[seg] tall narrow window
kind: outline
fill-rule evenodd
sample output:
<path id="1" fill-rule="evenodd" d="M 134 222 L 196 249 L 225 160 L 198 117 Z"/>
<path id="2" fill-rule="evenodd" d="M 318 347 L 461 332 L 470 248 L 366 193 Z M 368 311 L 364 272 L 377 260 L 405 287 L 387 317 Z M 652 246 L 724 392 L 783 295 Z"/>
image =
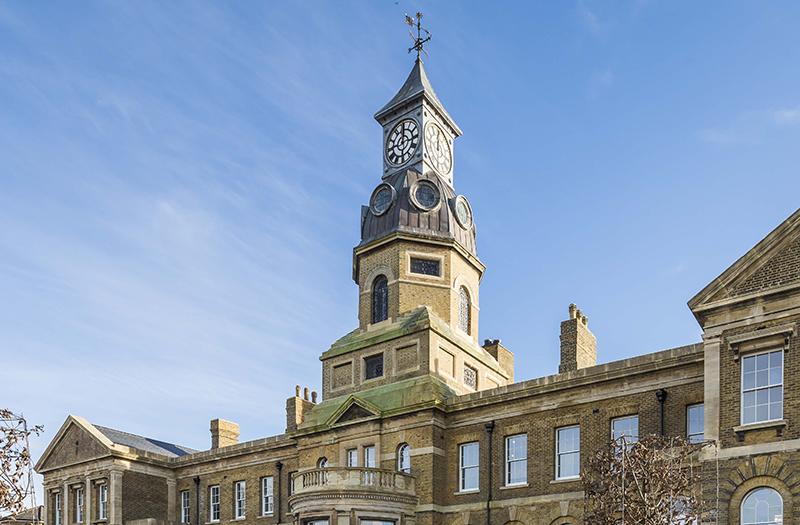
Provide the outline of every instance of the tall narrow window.
<path id="1" fill-rule="evenodd" d="M 75 523 L 83 523 L 84 519 L 84 488 L 77 488 L 75 491 Z"/>
<path id="2" fill-rule="evenodd" d="M 639 436 L 638 424 L 639 422 L 638 415 L 614 418 L 611 423 L 611 437 L 613 441 L 619 441 L 619 446 L 624 441 L 628 449 L 635 443 L 638 442 Z"/>
<path id="3" fill-rule="evenodd" d="M 220 519 L 220 489 L 219 485 L 209 486 L 209 522 L 218 522 Z"/>
<path id="4" fill-rule="evenodd" d="M 567 479 L 580 477 L 580 426 L 571 426 L 557 429 L 556 436 L 556 479 Z"/>
<path id="5" fill-rule="evenodd" d="M 273 488 L 274 484 L 272 475 L 262 478 L 261 488 L 262 492 L 262 515 L 264 516 L 273 514 L 273 503 L 274 499 Z"/>
<path id="6" fill-rule="evenodd" d="M 98 520 L 107 520 L 108 496 L 108 485 L 104 483 L 98 486 L 98 508 L 97 506 L 98 514 Z"/>
<path id="7" fill-rule="evenodd" d="M 505 482 L 506 486 L 521 485 L 527 483 L 527 434 L 521 434 L 507 437 L 505 441 L 506 443 L 506 478 Z"/>
<path id="8" fill-rule="evenodd" d="M 783 350 L 776 350 L 742 357 L 742 387 L 741 418 L 742 424 L 748 424 L 783 419 Z"/>
<path id="9" fill-rule="evenodd" d="M 367 357 L 366 357 L 363 364 L 364 368 L 364 376 L 366 380 L 382 377 L 384 372 L 383 365 L 383 353 Z"/>
<path id="10" fill-rule="evenodd" d="M 461 286 L 459 290 L 459 328 L 468 335 L 471 334 L 471 302 L 469 294 L 465 286 Z"/>
<path id="11" fill-rule="evenodd" d="M 398 447 L 397 460 L 397 471 L 405 473 L 411 473 L 411 448 L 408 444 L 404 443 Z"/>
<path id="12" fill-rule="evenodd" d="M 380 275 L 373 281 L 372 288 L 372 323 L 377 323 L 388 319 L 388 281 L 385 275 Z"/>
<path id="13" fill-rule="evenodd" d="M 687 440 L 691 443 L 700 443 L 704 441 L 704 404 L 695 404 L 687 407 L 686 420 L 687 418 Z"/>
<path id="14" fill-rule="evenodd" d="M 234 515 L 234 519 L 244 519 L 246 512 L 246 481 L 237 481 L 234 486 L 234 494 L 235 498 Z"/>
<path id="15" fill-rule="evenodd" d="M 475 491 L 479 490 L 479 445 L 477 441 L 460 445 L 459 450 L 459 490 L 463 492 L 466 491 Z"/>
<path id="16" fill-rule="evenodd" d="M 741 525 L 780 525 L 784 523 L 783 514 L 783 501 L 781 495 L 773 489 L 766 487 L 761 487 L 753 490 L 744 498 L 741 507 Z"/>
<path id="17" fill-rule="evenodd" d="M 62 503 L 62 496 L 60 492 L 54 494 L 54 525 L 62 525 L 63 514 Z"/>
<path id="18" fill-rule="evenodd" d="M 356 448 L 346 450 L 347 466 L 350 467 L 358 467 L 358 452 Z"/>
<path id="19" fill-rule="evenodd" d="M 471 389 L 476 390 L 478 385 L 477 376 L 477 370 L 469 365 L 464 365 L 464 372 L 463 370 L 464 378 L 464 384 Z"/>
<path id="20" fill-rule="evenodd" d="M 190 493 L 187 489 L 181 492 L 181 524 L 190 524 Z"/>
<path id="21" fill-rule="evenodd" d="M 376 468 L 376 453 L 375 446 L 371 445 L 369 446 L 365 446 L 363 450 L 364 460 L 364 466 L 368 468 Z"/>

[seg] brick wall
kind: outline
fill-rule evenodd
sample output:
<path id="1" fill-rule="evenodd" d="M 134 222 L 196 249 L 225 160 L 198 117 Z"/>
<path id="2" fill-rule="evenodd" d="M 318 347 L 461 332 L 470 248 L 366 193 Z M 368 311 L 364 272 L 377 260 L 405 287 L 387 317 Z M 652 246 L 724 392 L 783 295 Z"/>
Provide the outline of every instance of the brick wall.
<path id="1" fill-rule="evenodd" d="M 165 478 L 145 474 L 131 471 L 124 471 L 122 478 L 122 498 L 123 502 L 122 511 L 123 522 L 140 519 L 152 518 L 163 522 L 167 522 L 167 486 Z"/>

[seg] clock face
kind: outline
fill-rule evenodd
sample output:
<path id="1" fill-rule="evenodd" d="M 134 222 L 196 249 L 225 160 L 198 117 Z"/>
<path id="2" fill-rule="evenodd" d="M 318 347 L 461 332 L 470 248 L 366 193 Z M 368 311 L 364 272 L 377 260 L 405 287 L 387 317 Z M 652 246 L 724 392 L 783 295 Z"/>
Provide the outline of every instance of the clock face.
<path id="1" fill-rule="evenodd" d="M 437 125 L 433 123 L 428 123 L 425 130 L 426 148 L 429 160 L 433 166 L 440 174 L 445 175 L 450 172 L 452 165 L 452 158 L 449 140 L 444 131 Z"/>
<path id="2" fill-rule="evenodd" d="M 398 123 L 389 134 L 386 140 L 386 158 L 389 163 L 396 166 L 406 163 L 412 156 L 416 150 L 419 142 L 419 129 L 417 123 L 412 119 L 407 119 Z"/>

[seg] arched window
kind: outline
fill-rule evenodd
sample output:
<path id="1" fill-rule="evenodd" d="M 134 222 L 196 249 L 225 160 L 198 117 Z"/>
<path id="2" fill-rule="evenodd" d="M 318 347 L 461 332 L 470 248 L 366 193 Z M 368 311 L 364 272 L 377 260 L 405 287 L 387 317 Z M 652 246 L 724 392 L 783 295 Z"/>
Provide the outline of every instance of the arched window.
<path id="1" fill-rule="evenodd" d="M 465 286 L 459 288 L 459 328 L 470 336 L 471 334 L 471 302 L 469 294 Z"/>
<path id="2" fill-rule="evenodd" d="M 741 506 L 741 525 L 778 525 L 783 524 L 783 503 L 781 495 L 774 489 L 766 487 L 761 487 L 753 490 L 746 495 Z"/>
<path id="3" fill-rule="evenodd" d="M 323 469 L 328 467 L 328 460 L 326 457 L 322 457 L 318 459 L 317 464 L 317 468 Z"/>
<path id="4" fill-rule="evenodd" d="M 372 324 L 386 320 L 388 317 L 388 282 L 386 276 L 380 275 L 373 280 L 372 291 Z"/>
<path id="5" fill-rule="evenodd" d="M 411 448 L 408 444 L 404 443 L 398 447 L 397 456 L 397 470 L 400 472 L 407 473 L 407 474 L 411 472 L 411 461 L 410 456 Z"/>

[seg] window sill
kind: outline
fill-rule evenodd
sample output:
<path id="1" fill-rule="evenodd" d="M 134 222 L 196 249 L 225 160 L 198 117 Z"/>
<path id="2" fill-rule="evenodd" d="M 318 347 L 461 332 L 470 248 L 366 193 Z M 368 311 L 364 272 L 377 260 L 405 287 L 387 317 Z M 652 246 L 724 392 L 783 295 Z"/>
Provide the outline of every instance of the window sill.
<path id="1" fill-rule="evenodd" d="M 246 516 L 241 516 L 243 517 L 239 517 L 229 520 L 231 523 L 243 521 L 246 519 Z"/>
<path id="2" fill-rule="evenodd" d="M 212 525 L 220 523 L 220 520 L 214 520 L 210 521 L 206 521 L 204 525 Z"/>
<path id="3" fill-rule="evenodd" d="M 263 519 L 270 518 L 274 518 L 274 513 L 264 513 L 266 514 L 262 514 L 256 517 L 256 519 Z"/>
<path id="4" fill-rule="evenodd" d="M 501 486 L 500 485 L 499 490 L 510 490 L 524 488 L 528 488 L 530 484 L 526 483 L 519 483 L 515 484 L 512 484 Z"/>
<path id="5" fill-rule="evenodd" d="M 480 489 L 469 489 L 471 490 L 466 490 L 454 492 L 454 495 L 461 495 L 476 494 L 480 493 Z"/>
<path id="6" fill-rule="evenodd" d="M 771 429 L 775 429 L 777 437 L 782 437 L 784 428 L 789 424 L 784 418 L 779 420 L 776 420 L 754 423 L 737 426 L 732 429 L 740 442 L 744 440 L 744 434 L 749 431 Z"/>
<path id="7" fill-rule="evenodd" d="M 574 476 L 572 477 L 558 478 L 550 481 L 550 484 L 555 484 L 568 483 L 573 482 L 580 481 L 580 476 Z"/>

